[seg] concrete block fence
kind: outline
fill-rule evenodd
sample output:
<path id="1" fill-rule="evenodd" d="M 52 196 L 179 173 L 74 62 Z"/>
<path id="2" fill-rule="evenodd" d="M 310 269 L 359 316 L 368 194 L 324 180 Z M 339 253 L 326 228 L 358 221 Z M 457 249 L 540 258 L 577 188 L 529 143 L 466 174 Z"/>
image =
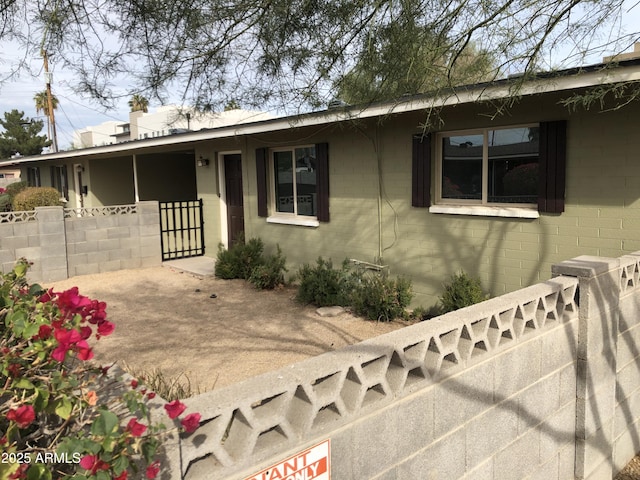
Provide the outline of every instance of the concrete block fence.
<path id="1" fill-rule="evenodd" d="M 0 214 L 0 264 L 4 272 L 10 271 L 21 256 L 34 263 L 28 274 L 31 282 L 51 282 L 68 278 L 77 275 L 161 265 L 160 224 L 158 204 L 155 200 L 128 205 L 93 208 L 65 209 L 61 207 L 40 207 L 31 212 L 12 212 Z"/>
<path id="2" fill-rule="evenodd" d="M 554 266 L 554 279 L 330 353 L 186 400 L 190 410 L 202 413 L 201 429 L 181 438 L 169 463 L 168 478 L 251 480 L 296 479 L 342 480 L 487 479 L 611 479 L 640 449 L 640 291 L 640 253 L 619 258 L 580 257 Z"/>

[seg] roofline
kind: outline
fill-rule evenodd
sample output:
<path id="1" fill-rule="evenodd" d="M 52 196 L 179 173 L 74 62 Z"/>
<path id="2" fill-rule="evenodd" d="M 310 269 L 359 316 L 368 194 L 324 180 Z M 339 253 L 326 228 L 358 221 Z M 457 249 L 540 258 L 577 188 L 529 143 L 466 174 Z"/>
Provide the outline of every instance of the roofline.
<path id="1" fill-rule="evenodd" d="M 142 149 L 185 144 L 225 138 L 281 131 L 296 127 L 303 127 L 323 125 L 357 119 L 364 119 L 454 105 L 483 101 L 504 99 L 514 96 L 525 96 L 586 88 L 597 85 L 636 81 L 640 81 L 640 58 L 612 64 L 599 64 L 531 75 L 531 79 L 524 79 L 524 83 L 518 83 L 524 77 L 516 76 L 485 83 L 457 87 L 441 94 L 424 94 L 366 106 L 351 106 L 344 108 L 324 110 L 271 119 L 225 126 L 152 138 L 135 140 L 109 145 L 18 158 L 0 162 L 0 167 L 28 162 L 89 157 L 97 155 L 125 153 L 134 153 Z"/>

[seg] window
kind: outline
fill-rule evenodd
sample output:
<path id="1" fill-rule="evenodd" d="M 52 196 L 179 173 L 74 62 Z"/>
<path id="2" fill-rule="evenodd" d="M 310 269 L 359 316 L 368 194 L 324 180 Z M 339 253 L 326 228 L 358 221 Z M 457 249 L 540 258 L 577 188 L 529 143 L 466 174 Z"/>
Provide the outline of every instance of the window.
<path id="1" fill-rule="evenodd" d="M 441 134 L 437 136 L 439 147 L 437 153 L 439 171 L 438 203 L 458 204 L 465 205 L 473 204 L 488 205 L 495 204 L 528 205 L 537 204 L 539 179 L 539 128 L 538 125 L 509 128 L 476 130 Z"/>
<path id="2" fill-rule="evenodd" d="M 61 198 L 68 199 L 68 189 L 67 172 L 67 168 L 65 164 L 60 166 L 51 166 L 51 176 L 52 186 L 57 189 L 60 194 Z"/>
<path id="3" fill-rule="evenodd" d="M 33 187 L 37 187 L 41 186 L 40 171 L 39 167 L 28 167 L 27 170 L 27 180 L 28 186 Z"/>
<path id="4" fill-rule="evenodd" d="M 293 214 L 297 216 L 317 217 L 317 175 L 315 146 L 300 147 L 283 150 L 273 151 L 271 167 L 274 179 L 273 198 L 275 211 L 279 213 Z"/>
<path id="5" fill-rule="evenodd" d="M 329 222 L 329 216 L 328 143 L 272 149 L 261 148 L 256 150 L 257 191 L 259 216 L 268 217 L 268 221 L 276 223 L 292 223 L 317 226 L 319 222 Z"/>
<path id="6" fill-rule="evenodd" d="M 421 208 L 427 207 L 431 213 L 445 213 L 535 218 L 539 212 L 552 213 L 563 213 L 565 206 L 565 187 L 567 144 L 567 121 L 558 120 L 514 127 L 480 129 L 464 131 L 414 135 L 412 146 L 412 173 L 411 206 Z M 432 154 L 436 160 L 434 171 L 437 178 L 432 182 Z M 537 212 L 531 207 L 537 203 Z"/>

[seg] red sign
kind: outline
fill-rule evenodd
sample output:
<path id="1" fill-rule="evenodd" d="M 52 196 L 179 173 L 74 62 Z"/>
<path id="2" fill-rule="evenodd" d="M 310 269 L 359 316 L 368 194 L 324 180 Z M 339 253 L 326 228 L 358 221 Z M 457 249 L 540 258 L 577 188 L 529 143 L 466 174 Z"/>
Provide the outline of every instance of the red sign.
<path id="1" fill-rule="evenodd" d="M 245 480 L 330 480 L 330 440 L 328 439 L 323 442 L 288 458 L 263 470 L 258 473 L 246 478 Z"/>

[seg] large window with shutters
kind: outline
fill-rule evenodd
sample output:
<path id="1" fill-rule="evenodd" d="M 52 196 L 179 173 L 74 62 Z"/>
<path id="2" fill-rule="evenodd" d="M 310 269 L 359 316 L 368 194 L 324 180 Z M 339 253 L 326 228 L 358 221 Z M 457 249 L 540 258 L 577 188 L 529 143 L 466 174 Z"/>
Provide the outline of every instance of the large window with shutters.
<path id="1" fill-rule="evenodd" d="M 436 134 L 437 147 L 436 151 L 438 184 L 436 191 L 436 202 L 443 204 L 476 205 L 511 205 L 530 206 L 537 205 L 539 177 L 539 125 L 529 125 L 496 129 L 483 129 Z"/>
<path id="2" fill-rule="evenodd" d="M 412 178 L 412 207 L 428 207 L 432 213 L 508 216 L 535 218 L 539 212 L 560 213 L 564 211 L 565 200 L 566 138 L 566 121 L 561 120 L 534 124 L 415 135 L 413 139 Z"/>
<path id="3" fill-rule="evenodd" d="M 270 149 L 260 148 L 256 150 L 257 193 L 258 207 L 258 215 L 273 223 L 288 223 L 309 226 L 316 226 L 321 222 L 329 222 L 329 202 L 328 143 L 319 144 L 282 147 Z"/>

